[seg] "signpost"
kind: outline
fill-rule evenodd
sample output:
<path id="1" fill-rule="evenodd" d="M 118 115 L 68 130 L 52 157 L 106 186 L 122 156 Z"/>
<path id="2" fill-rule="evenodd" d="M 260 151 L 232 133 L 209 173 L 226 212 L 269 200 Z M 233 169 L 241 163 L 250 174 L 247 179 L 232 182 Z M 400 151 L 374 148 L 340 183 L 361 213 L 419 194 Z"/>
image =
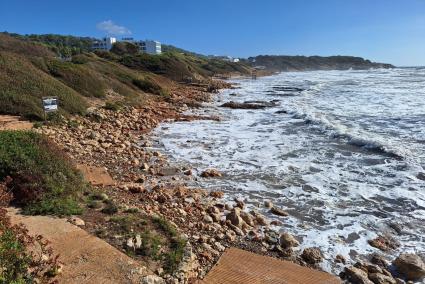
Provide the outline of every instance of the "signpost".
<path id="1" fill-rule="evenodd" d="M 58 111 L 58 98 L 56 97 L 44 97 L 43 96 L 42 101 L 44 112 L 45 119 L 46 121 L 47 113 L 56 112 Z"/>

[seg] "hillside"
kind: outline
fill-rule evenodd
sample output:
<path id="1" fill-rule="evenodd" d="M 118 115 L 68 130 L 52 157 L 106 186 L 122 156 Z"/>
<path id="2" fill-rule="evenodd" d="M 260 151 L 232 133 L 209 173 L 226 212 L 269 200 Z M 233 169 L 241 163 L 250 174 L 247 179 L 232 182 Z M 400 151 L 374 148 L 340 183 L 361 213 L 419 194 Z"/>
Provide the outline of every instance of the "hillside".
<path id="1" fill-rule="evenodd" d="M 171 51 L 156 56 L 138 53 L 132 53 L 126 49 L 122 50 L 116 49 L 112 52 L 99 51 L 93 52 L 86 52 L 89 39 L 66 36 L 47 35 L 43 36 L 23 36 L 0 33 L 0 114 L 20 115 L 32 119 L 41 119 L 43 115 L 40 101 L 43 96 L 59 96 L 60 106 L 63 114 L 83 114 L 92 99 L 100 99 L 106 101 L 111 96 L 123 103 L 135 103 L 139 104 L 150 98 L 165 100 L 170 98 L 169 94 L 170 88 L 182 80 L 190 77 L 194 80 L 208 82 L 214 74 L 235 72 L 248 74 L 250 69 L 246 65 L 202 58 L 195 55 Z M 60 57 L 62 50 L 70 49 L 74 55 L 65 60 Z"/>
<path id="2" fill-rule="evenodd" d="M 304 56 L 282 56 L 260 55 L 261 56 L 251 57 L 244 61 L 254 67 L 257 66 L 262 66 L 271 71 L 300 71 L 323 70 L 344 70 L 353 69 L 357 70 L 375 68 L 393 68 L 392 64 L 376 63 L 359 57 L 347 56 L 331 56 L 329 57 L 313 56 L 308 57 Z"/>

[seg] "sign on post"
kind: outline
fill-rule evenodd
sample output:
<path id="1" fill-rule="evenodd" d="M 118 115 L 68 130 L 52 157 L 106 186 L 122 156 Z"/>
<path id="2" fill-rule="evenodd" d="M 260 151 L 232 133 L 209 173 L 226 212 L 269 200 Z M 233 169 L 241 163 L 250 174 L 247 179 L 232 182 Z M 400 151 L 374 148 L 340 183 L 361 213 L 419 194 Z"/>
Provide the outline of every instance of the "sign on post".
<path id="1" fill-rule="evenodd" d="M 56 97 L 43 97 L 42 99 L 43 107 L 45 115 L 45 119 L 47 113 L 54 112 L 58 111 L 58 98 Z"/>

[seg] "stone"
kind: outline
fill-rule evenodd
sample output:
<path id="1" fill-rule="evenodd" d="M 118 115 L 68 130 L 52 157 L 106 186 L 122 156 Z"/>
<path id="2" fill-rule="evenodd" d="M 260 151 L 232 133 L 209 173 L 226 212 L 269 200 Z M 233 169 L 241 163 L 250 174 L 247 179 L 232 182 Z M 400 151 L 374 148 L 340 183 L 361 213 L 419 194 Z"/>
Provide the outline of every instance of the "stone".
<path id="1" fill-rule="evenodd" d="M 322 254 L 319 248 L 315 248 L 314 247 L 310 248 L 307 248 L 303 251 L 301 256 L 304 261 L 310 264 L 316 264 L 322 262 L 323 258 Z"/>
<path id="2" fill-rule="evenodd" d="M 249 213 L 242 211 L 240 215 L 241 217 L 245 222 L 247 224 L 252 227 L 254 226 L 254 222 L 253 218 Z"/>
<path id="3" fill-rule="evenodd" d="M 164 284 L 166 283 L 163 278 L 160 277 L 156 275 L 147 275 L 149 276 L 144 276 L 141 280 L 141 284 Z"/>
<path id="4" fill-rule="evenodd" d="M 140 235 L 136 235 L 135 240 L 134 246 L 137 248 L 140 248 L 142 244 L 142 240 Z"/>
<path id="5" fill-rule="evenodd" d="M 209 224 L 214 222 L 212 217 L 208 215 L 205 215 L 203 219 L 204 223 L 205 223 Z"/>
<path id="6" fill-rule="evenodd" d="M 216 242 L 214 243 L 214 247 L 217 251 L 221 252 L 225 251 L 226 248 L 218 242 Z"/>
<path id="7" fill-rule="evenodd" d="M 266 200 L 264 203 L 264 206 L 267 208 L 272 208 L 273 207 L 273 203 L 270 201 Z"/>
<path id="8" fill-rule="evenodd" d="M 258 214 L 255 217 L 255 221 L 258 225 L 263 226 L 267 226 L 268 224 L 268 222 L 265 216 Z"/>
<path id="9" fill-rule="evenodd" d="M 226 215 L 226 220 L 228 220 L 232 223 L 231 224 L 239 228 L 242 228 L 243 224 L 245 223 L 243 219 L 241 218 L 240 213 L 240 208 L 236 208 L 238 207 L 235 208 L 234 207 L 230 213 Z"/>
<path id="10" fill-rule="evenodd" d="M 285 211 L 281 209 L 276 207 L 272 207 L 270 211 L 273 214 L 280 216 L 288 216 L 289 214 Z"/>
<path id="11" fill-rule="evenodd" d="M 388 263 L 387 262 L 383 256 L 378 254 L 373 254 L 370 261 L 374 264 L 377 265 L 382 268 L 386 268 L 388 267 Z"/>
<path id="12" fill-rule="evenodd" d="M 208 169 L 206 170 L 201 173 L 201 177 L 207 178 L 220 177 L 223 175 L 217 170 L 215 169 Z"/>
<path id="13" fill-rule="evenodd" d="M 420 280 L 425 277 L 425 264 L 421 258 L 418 255 L 414 254 L 401 254 L 393 263 L 399 273 L 404 276 L 407 280 L 410 280 L 415 281 Z"/>
<path id="14" fill-rule="evenodd" d="M 393 278 L 389 276 L 384 275 L 380 273 L 369 273 L 369 275 L 368 276 L 371 281 L 376 284 L 397 284 L 396 280 Z"/>
<path id="15" fill-rule="evenodd" d="M 133 238 L 129 238 L 126 243 L 126 246 L 129 248 L 133 248 L 135 247 Z"/>
<path id="16" fill-rule="evenodd" d="M 340 254 L 339 254 L 335 257 L 335 261 L 336 263 L 340 263 L 345 264 L 346 262 L 346 260 L 344 256 Z"/>
<path id="17" fill-rule="evenodd" d="M 214 198 L 216 198 L 220 199 L 224 197 L 224 192 L 220 191 L 211 191 L 209 195 Z"/>
<path id="18" fill-rule="evenodd" d="M 369 240 L 368 243 L 372 246 L 381 250 L 382 251 L 389 251 L 398 248 L 400 245 L 398 241 L 397 241 L 393 238 L 389 236 L 378 236 L 378 237 L 372 240 Z"/>
<path id="19" fill-rule="evenodd" d="M 281 234 L 279 239 L 280 243 L 280 245 L 284 248 L 298 247 L 299 246 L 299 242 L 290 234 L 285 232 Z"/>
<path id="20" fill-rule="evenodd" d="M 352 266 L 350 267 L 346 267 L 344 271 L 344 275 L 345 279 L 349 281 L 349 283 L 356 284 L 375 284 L 370 280 L 368 278 L 368 274 L 363 270 Z"/>
<path id="21" fill-rule="evenodd" d="M 77 226 L 85 226 L 85 224 L 84 220 L 80 219 L 82 218 L 75 217 L 71 217 L 69 220 L 69 222 Z"/>

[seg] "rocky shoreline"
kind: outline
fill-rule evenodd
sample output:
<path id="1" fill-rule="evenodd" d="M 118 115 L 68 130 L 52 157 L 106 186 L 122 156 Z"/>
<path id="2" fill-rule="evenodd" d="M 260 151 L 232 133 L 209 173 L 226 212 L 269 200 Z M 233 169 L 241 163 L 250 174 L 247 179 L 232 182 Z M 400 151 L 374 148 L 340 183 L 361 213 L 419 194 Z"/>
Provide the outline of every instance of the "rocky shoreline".
<path id="1" fill-rule="evenodd" d="M 216 117 L 202 117 L 182 115 L 190 106 L 200 106 L 203 101 L 208 101 L 211 95 L 204 90 L 187 88 L 175 92 L 172 96 L 172 103 L 152 101 L 142 108 L 125 107 L 117 111 L 108 110 L 101 108 L 93 108 L 86 117 L 76 117 L 66 120 L 58 126 L 43 126 L 37 130 L 47 135 L 65 150 L 76 163 L 106 168 L 117 184 L 113 186 L 97 186 L 96 190 L 104 194 L 116 204 L 116 213 L 136 209 L 147 216 L 161 216 L 174 226 L 182 239 L 186 240 L 183 257 L 177 269 L 172 272 L 164 272 L 164 267 L 155 266 L 156 276 L 144 276 L 142 283 L 193 283 L 196 279 L 203 278 L 219 258 L 226 247 L 233 246 L 241 248 L 257 253 L 292 261 L 301 265 L 319 269 L 323 256 L 319 248 L 306 248 L 301 251 L 297 249 L 299 241 L 287 232 L 279 233 L 274 226 L 279 224 L 278 220 L 268 219 L 255 210 L 247 212 L 244 200 L 236 199 L 232 202 L 223 202 L 223 193 L 218 191 L 211 192 L 187 186 L 195 178 L 218 178 L 221 174 L 217 169 L 209 169 L 202 172 L 199 177 L 194 176 L 192 168 L 170 165 L 163 154 L 151 148 L 152 144 L 146 134 L 163 121 L 172 121 L 202 119 L 220 119 Z M 372 257 L 370 263 L 357 263 L 352 266 L 340 255 L 336 255 L 335 262 L 346 267 L 341 277 L 350 283 L 406 283 L 398 277 L 403 277 L 407 280 L 417 280 L 425 275 L 425 263 L 416 255 L 401 255 L 391 267 L 383 258 L 378 256 Z M 86 230 L 94 234 L 101 228 L 104 229 L 111 218 L 107 214 L 99 213 L 101 208 L 91 208 L 82 216 Z M 127 238 L 116 237 L 104 239 L 124 251 L 134 242 Z M 288 216 L 287 212 L 268 201 L 261 205 L 277 216 Z M 257 102 L 249 103 L 248 108 L 258 108 Z M 222 83 L 217 88 L 230 87 Z M 231 103 L 230 107 L 240 108 Z M 380 244 L 379 240 L 375 244 Z"/>

